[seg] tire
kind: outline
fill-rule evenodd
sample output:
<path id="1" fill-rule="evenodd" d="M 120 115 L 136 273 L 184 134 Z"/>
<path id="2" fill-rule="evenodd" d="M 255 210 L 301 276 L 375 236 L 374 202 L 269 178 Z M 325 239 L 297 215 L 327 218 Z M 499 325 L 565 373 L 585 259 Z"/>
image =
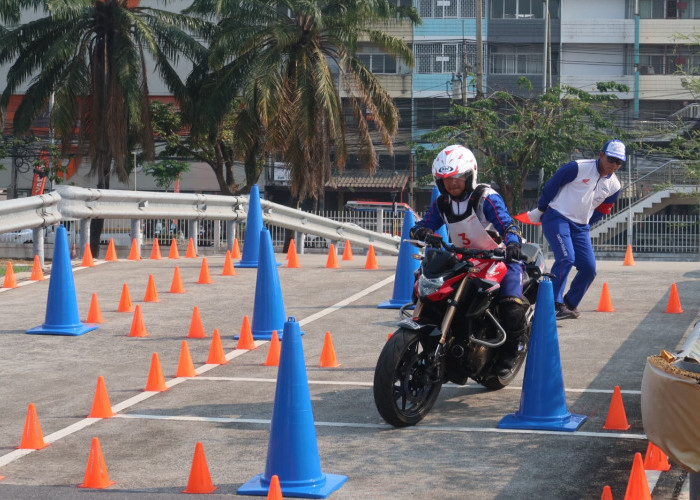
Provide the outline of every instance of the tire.
<path id="1" fill-rule="evenodd" d="M 419 335 L 411 330 L 399 329 L 386 343 L 379 357 L 375 371 L 374 382 L 374 399 L 379 413 L 386 422 L 396 427 L 412 426 L 421 421 L 433 406 L 441 390 L 442 382 L 433 380 L 435 375 L 428 372 L 427 357 L 429 353 L 420 341 Z"/>

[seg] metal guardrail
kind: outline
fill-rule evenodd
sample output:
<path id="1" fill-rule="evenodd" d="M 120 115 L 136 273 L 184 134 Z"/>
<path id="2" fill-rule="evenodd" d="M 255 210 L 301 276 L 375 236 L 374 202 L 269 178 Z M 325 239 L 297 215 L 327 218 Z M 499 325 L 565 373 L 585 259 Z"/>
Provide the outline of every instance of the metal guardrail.
<path id="1" fill-rule="evenodd" d="M 197 222 L 207 220 L 223 220 L 232 225 L 236 221 L 241 222 L 247 219 L 248 196 L 231 196 L 92 189 L 69 186 L 58 186 L 56 190 L 46 195 L 0 202 L 0 234 L 22 229 L 46 227 L 63 221 L 80 220 L 81 249 L 87 241 L 89 232 L 89 219 L 128 219 L 132 221 L 133 234 L 140 234 L 138 221 L 145 219 L 183 219 L 191 222 L 190 234 L 197 234 Z M 343 223 L 261 199 L 263 221 L 267 224 L 321 237 L 335 241 L 346 240 L 359 247 L 373 246 L 376 251 L 397 256 L 401 237 L 370 231 L 351 223 Z M 38 233 L 34 251 L 43 260 L 43 240 Z M 233 245 L 233 230 L 228 232 L 228 248 Z"/>

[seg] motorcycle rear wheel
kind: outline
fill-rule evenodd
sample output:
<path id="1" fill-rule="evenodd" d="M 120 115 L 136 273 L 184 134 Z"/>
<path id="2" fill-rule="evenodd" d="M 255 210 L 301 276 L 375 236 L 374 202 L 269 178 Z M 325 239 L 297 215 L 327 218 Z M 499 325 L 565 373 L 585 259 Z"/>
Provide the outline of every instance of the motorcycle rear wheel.
<path id="1" fill-rule="evenodd" d="M 376 406 L 384 421 L 396 427 L 404 427 L 414 425 L 421 421 L 434 405 L 442 386 L 441 381 L 435 381 L 434 367 L 428 358 L 430 352 L 426 350 L 417 333 L 407 329 L 398 329 L 386 343 L 379 357 L 375 371 L 373 391 Z"/>

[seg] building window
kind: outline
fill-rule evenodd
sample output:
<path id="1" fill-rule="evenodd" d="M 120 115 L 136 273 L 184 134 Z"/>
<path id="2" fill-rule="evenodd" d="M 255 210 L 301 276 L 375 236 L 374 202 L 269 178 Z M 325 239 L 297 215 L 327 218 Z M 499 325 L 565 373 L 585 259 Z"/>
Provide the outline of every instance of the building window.
<path id="1" fill-rule="evenodd" d="M 449 44 L 445 43 L 431 43 L 427 44 L 415 44 L 416 60 L 417 73 L 445 73 L 458 72 L 457 63 L 457 58 L 460 53 L 459 48 L 460 44 L 454 43 Z"/>
<path id="2" fill-rule="evenodd" d="M 543 19 L 544 15 L 544 2 L 541 0 L 493 0 L 491 7 L 491 19 Z M 558 0 L 551 0 L 549 6 L 550 18 L 558 18 L 559 4 Z"/>
<path id="3" fill-rule="evenodd" d="M 397 67 L 396 60 L 391 56 L 387 54 L 377 54 L 374 53 L 370 54 L 358 54 L 359 59 L 372 73 L 379 74 L 397 74 Z"/>
<path id="4" fill-rule="evenodd" d="M 475 0 L 417 0 L 417 4 L 421 17 L 426 18 L 475 18 Z M 482 16 L 485 16 L 486 10 L 486 1 L 482 0 Z"/>
<path id="5" fill-rule="evenodd" d="M 640 52 L 640 63 L 639 70 L 641 75 L 660 75 L 685 74 L 698 75 L 700 72 L 700 54 L 695 54 L 694 48 L 688 47 L 666 46 L 659 47 L 644 47 Z"/>
<path id="6" fill-rule="evenodd" d="M 491 47 L 490 52 L 490 74 L 524 75 L 543 74 L 543 58 L 542 49 L 537 47 L 532 48 L 510 47 Z"/>
<path id="7" fill-rule="evenodd" d="M 646 19 L 696 19 L 700 18 L 700 0 L 686 0 L 682 1 L 676 0 L 640 0 L 639 6 L 640 10 L 640 17 Z"/>
<path id="8" fill-rule="evenodd" d="M 416 121 L 416 128 L 421 129 L 434 129 L 447 124 L 447 119 L 444 115 L 449 112 L 452 103 L 451 100 L 434 98 L 415 99 L 415 105 L 416 111 L 415 115 Z"/>

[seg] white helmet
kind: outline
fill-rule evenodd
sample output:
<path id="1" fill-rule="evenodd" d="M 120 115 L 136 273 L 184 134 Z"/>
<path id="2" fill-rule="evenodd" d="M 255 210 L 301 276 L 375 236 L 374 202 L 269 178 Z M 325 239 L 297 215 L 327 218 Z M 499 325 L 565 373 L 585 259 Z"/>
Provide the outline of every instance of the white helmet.
<path id="1" fill-rule="evenodd" d="M 435 159 L 432 166 L 432 173 L 439 190 L 442 194 L 446 194 L 443 181 L 446 178 L 457 176 L 465 176 L 467 191 L 473 191 L 477 185 L 477 163 L 476 159 L 471 151 L 463 146 L 459 145 L 453 145 L 447 147 L 440 152 Z"/>

